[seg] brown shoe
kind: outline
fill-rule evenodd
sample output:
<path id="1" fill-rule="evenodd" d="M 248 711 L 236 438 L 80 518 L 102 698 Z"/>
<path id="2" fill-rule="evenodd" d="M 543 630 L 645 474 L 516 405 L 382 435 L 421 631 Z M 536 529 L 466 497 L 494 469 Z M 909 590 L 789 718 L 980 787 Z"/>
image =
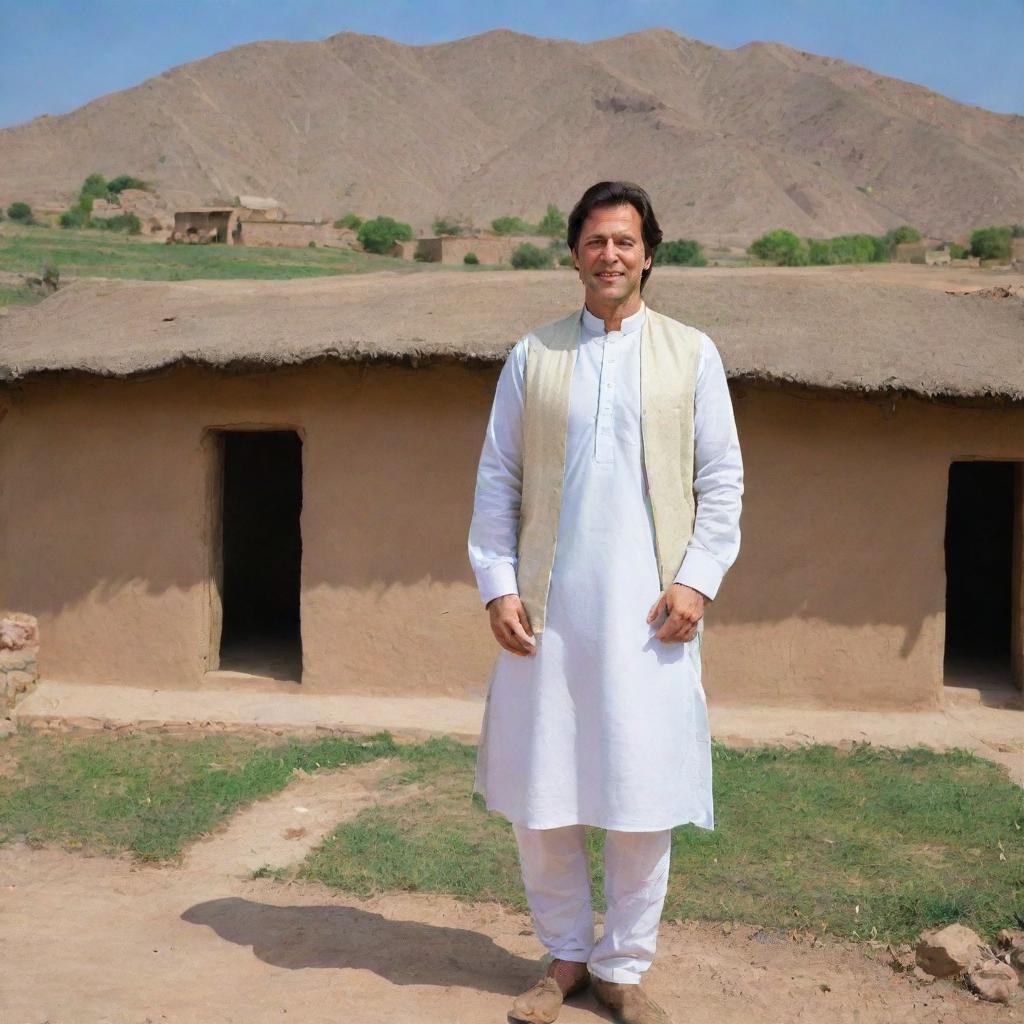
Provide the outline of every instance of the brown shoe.
<path id="1" fill-rule="evenodd" d="M 589 986 L 590 976 L 586 964 L 554 959 L 549 965 L 545 976 L 526 992 L 515 998 L 508 1015 L 512 1021 L 530 1024 L 551 1024 L 556 1020 L 564 1000 Z"/>
<path id="2" fill-rule="evenodd" d="M 596 977 L 593 980 L 594 993 L 600 1003 L 610 1010 L 617 1024 L 671 1024 L 671 1020 L 667 1013 L 656 1003 L 648 997 L 639 984 L 624 984 L 609 982 Z"/>

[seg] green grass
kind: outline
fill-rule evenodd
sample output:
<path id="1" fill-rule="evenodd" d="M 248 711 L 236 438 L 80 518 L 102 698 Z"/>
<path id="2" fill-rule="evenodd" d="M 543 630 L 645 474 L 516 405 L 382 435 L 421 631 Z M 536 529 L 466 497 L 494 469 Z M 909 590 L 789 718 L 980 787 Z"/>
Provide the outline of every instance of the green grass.
<path id="1" fill-rule="evenodd" d="M 351 250 L 320 247 L 287 248 L 214 245 L 161 244 L 99 230 L 71 230 L 43 227 L 17 229 L 6 227 L 0 238 L 0 270 L 39 274 L 45 264 L 56 266 L 64 276 L 91 276 L 159 280 L 177 280 L 218 278 L 271 279 L 322 276 L 395 269 L 417 272 L 423 265 L 389 257 L 372 255 Z"/>
<path id="2" fill-rule="evenodd" d="M 797 749 L 733 750 L 714 745 L 716 831 L 687 826 L 676 830 L 666 917 L 746 921 L 774 927 L 898 941 L 914 937 L 922 928 L 960 920 L 989 936 L 1024 913 L 1024 795 L 997 766 L 964 752 L 894 751 L 863 746 L 847 754 L 825 746 Z M 370 808 L 339 828 L 309 858 L 300 875 L 362 895 L 394 889 L 445 892 L 472 899 L 497 899 L 521 910 L 525 907 L 510 827 L 468 797 L 472 773 L 472 748 L 427 745 L 389 785 L 419 784 L 425 792 L 407 804 Z M 597 895 L 601 898 L 600 832 L 591 829 L 589 837 Z"/>
<path id="3" fill-rule="evenodd" d="M 44 296 L 41 292 L 35 292 L 25 286 L 9 285 L 0 282 L 0 308 L 11 305 L 30 304 L 41 300 Z"/>
<path id="4" fill-rule="evenodd" d="M 738 751 L 714 744 L 716 830 L 676 829 L 666 916 L 755 923 L 762 926 L 892 941 L 907 941 L 925 927 L 959 920 L 988 937 L 1024 917 L 1024 793 L 1009 781 L 1003 769 L 966 752 L 897 751 L 861 745 L 846 753 L 826 746 Z M 389 737 L 272 740 L 238 736 L 181 737 L 147 732 L 119 736 L 47 736 L 25 731 L 0 742 L 0 843 L 19 837 L 102 852 L 130 851 L 142 859 L 169 859 L 248 802 L 285 787 L 295 767 L 310 771 L 391 756 L 393 765 L 379 785 L 404 801 L 370 807 L 336 829 L 292 875 L 363 895 L 393 890 L 436 892 L 525 908 L 511 827 L 470 795 L 475 748 L 444 739 L 399 746 Z M 601 901 L 601 832 L 589 831 L 596 900 Z"/>
<path id="5" fill-rule="evenodd" d="M 54 843 L 101 852 L 128 851 L 147 861 L 177 857 L 184 845 L 206 833 L 244 805 L 285 787 L 296 767 L 306 771 L 358 763 L 394 753 L 395 744 L 387 734 L 365 738 L 325 738 L 309 741 L 270 742 L 256 738 L 224 735 L 187 738 L 145 732 L 122 736 L 47 736 L 24 731 L 0 742 L 0 844 L 22 836 L 32 844 Z"/>

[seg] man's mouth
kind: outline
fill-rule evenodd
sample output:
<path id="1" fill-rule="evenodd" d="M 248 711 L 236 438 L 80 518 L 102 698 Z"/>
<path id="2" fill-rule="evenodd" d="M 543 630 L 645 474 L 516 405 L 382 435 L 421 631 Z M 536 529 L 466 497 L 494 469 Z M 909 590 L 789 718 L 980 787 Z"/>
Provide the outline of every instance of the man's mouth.
<path id="1" fill-rule="evenodd" d="M 610 280 L 618 278 L 622 276 L 622 274 L 618 272 L 600 272 L 597 276 L 601 278 L 606 280 Z"/>

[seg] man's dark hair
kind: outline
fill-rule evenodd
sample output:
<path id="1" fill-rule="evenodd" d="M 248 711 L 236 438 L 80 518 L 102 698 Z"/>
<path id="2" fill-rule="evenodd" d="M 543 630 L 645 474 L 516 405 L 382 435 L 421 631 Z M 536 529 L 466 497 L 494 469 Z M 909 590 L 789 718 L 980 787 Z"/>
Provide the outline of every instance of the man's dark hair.
<path id="1" fill-rule="evenodd" d="M 603 181 L 590 186 L 576 204 L 569 215 L 567 226 L 567 242 L 570 249 L 576 250 L 584 221 L 593 209 L 600 207 L 618 206 L 627 203 L 631 204 L 640 215 L 645 254 L 652 257 L 652 267 L 654 254 L 663 237 L 661 229 L 655 216 L 649 195 L 640 185 L 626 181 Z M 645 285 L 652 269 L 647 267 L 641 274 L 641 292 Z"/>

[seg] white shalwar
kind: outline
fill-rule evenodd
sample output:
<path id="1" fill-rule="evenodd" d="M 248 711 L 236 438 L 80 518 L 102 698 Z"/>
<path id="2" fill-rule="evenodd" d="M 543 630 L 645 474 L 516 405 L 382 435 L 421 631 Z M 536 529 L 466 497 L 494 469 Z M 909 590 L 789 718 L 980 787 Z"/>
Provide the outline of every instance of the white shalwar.
<path id="1" fill-rule="evenodd" d="M 654 637 L 665 615 L 648 624 L 645 617 L 661 593 L 641 436 L 640 347 L 645 305 L 613 331 L 583 306 L 578 349 L 571 382 L 564 482 L 544 632 L 537 636 L 536 653 L 522 657 L 500 650 L 489 685 L 474 786 L 489 807 L 514 822 L 527 894 L 538 932 L 553 956 L 584 961 L 588 958 L 586 927 L 566 909 L 584 900 L 578 849 L 583 824 L 606 829 L 607 913 L 605 946 L 594 949 L 593 972 L 611 981 L 636 981 L 649 964 L 665 892 L 670 828 L 687 822 L 713 829 L 710 738 L 700 659 L 701 632 L 690 642 L 665 644 Z M 699 358 L 694 411 L 694 531 L 675 579 L 713 599 L 738 550 L 743 468 L 725 373 L 717 348 L 705 334 Z M 479 466 L 468 550 L 483 601 L 517 592 L 516 575 L 527 342 L 524 337 L 514 346 L 500 374 Z M 650 862 L 648 875 L 625 884 L 607 845 L 613 833 L 650 833 L 632 837 L 640 862 Z M 610 923 L 626 946 L 608 935 Z"/>

